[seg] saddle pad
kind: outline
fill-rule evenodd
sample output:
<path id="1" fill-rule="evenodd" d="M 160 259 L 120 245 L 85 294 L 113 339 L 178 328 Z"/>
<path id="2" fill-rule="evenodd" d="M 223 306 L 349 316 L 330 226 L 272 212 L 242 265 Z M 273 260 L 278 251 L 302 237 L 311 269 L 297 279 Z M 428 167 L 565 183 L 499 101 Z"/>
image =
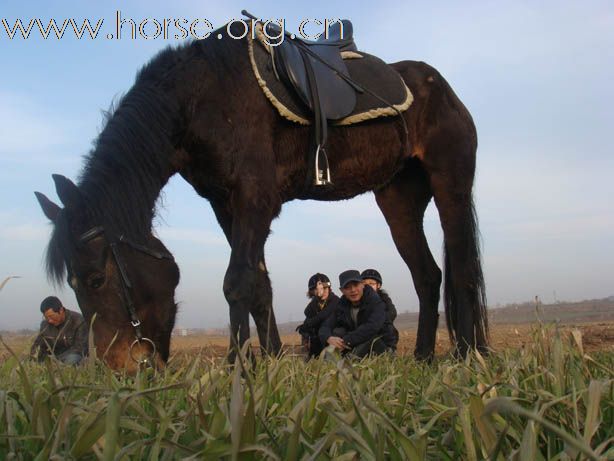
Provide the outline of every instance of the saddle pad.
<path id="1" fill-rule="evenodd" d="M 362 52 L 343 52 L 342 56 L 349 72 L 350 77 L 363 87 L 371 91 L 391 104 L 399 111 L 403 112 L 413 103 L 413 96 L 398 73 L 379 58 Z M 291 121 L 304 125 L 312 124 L 313 115 L 309 109 L 291 89 L 277 79 L 268 50 L 268 46 L 258 39 L 253 39 L 247 34 L 249 57 L 254 74 L 265 95 L 277 110 L 281 116 Z M 393 116 L 398 115 L 397 111 L 368 93 L 356 93 L 357 101 L 354 111 L 345 118 L 331 122 L 332 125 L 349 125 L 385 116 Z"/>

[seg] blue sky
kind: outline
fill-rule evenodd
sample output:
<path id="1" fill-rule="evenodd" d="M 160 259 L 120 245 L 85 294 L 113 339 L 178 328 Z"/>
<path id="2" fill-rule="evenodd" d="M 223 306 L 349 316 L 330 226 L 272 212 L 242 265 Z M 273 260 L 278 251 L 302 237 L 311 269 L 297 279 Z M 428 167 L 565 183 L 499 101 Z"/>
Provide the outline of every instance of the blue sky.
<path id="1" fill-rule="evenodd" d="M 43 271 L 43 257 L 50 229 L 32 193 L 38 189 L 56 201 L 51 174 L 59 173 L 76 178 L 103 120 L 101 112 L 131 87 L 136 71 L 161 48 L 178 43 L 170 40 L 107 40 L 104 36 L 113 30 L 116 11 L 138 23 L 146 18 L 206 18 L 217 27 L 240 15 L 242 7 L 263 18 L 285 18 L 287 28 L 295 31 L 303 18 L 351 18 L 358 47 L 391 62 L 407 59 L 427 61 L 442 73 L 474 116 L 478 131 L 479 143 L 475 193 L 483 241 L 484 266 L 489 304 L 494 305 L 527 300 L 538 294 L 545 302 L 601 297 L 614 294 L 614 244 L 612 128 L 614 124 L 614 4 L 606 1 L 572 2 L 426 2 L 382 1 L 360 6 L 354 1 L 302 3 L 177 1 L 171 6 L 163 2 L 30 2 L 2 0 L 0 18 L 12 25 L 15 20 L 48 19 L 105 20 L 98 40 L 76 40 L 69 30 L 63 39 L 42 40 L 35 29 L 29 39 L 10 39 L 0 24 L 0 197 L 0 279 L 13 274 L 24 277 L 10 282 L 0 294 L 0 329 L 36 327 L 40 318 L 39 300 L 55 292 L 68 307 L 78 308 L 71 290 L 50 287 Z M 266 251 L 278 321 L 299 320 L 307 300 L 304 294 L 308 277 L 319 270 L 334 279 L 342 269 L 376 267 L 400 311 L 415 311 L 418 304 L 408 270 L 396 252 L 385 223 L 370 193 L 347 202 L 323 203 L 311 201 L 286 203 L 279 219 L 274 222 Z M 228 310 L 221 289 L 230 251 L 206 200 L 200 199 L 179 176 L 165 188 L 155 230 L 177 258 L 183 276 L 176 296 L 181 306 L 177 325 L 193 327 L 219 327 L 227 324 Z M 436 209 L 429 205 L 425 226 L 434 256 L 441 262 L 442 237 Z"/>

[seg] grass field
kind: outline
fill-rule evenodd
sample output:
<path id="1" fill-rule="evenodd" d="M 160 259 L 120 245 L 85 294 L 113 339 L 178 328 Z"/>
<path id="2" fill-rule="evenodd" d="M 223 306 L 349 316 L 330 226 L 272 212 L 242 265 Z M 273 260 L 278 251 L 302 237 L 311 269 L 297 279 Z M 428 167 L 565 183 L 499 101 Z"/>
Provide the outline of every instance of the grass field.
<path id="1" fill-rule="evenodd" d="M 614 321 L 598 322 L 560 325 L 561 331 L 567 333 L 577 329 L 582 335 L 584 348 L 589 352 L 604 351 L 614 352 Z M 188 351 L 193 355 L 197 354 L 207 357 L 221 357 L 226 354 L 229 342 L 229 337 L 220 335 L 195 334 L 186 336 L 173 336 L 171 349 L 175 351 Z M 531 333 L 535 327 L 532 323 L 523 324 L 495 324 L 491 326 L 490 337 L 490 345 L 496 351 L 512 348 L 521 348 L 527 346 L 533 339 Z M 417 328 L 409 328 L 400 331 L 400 338 L 398 346 L 398 355 L 407 355 L 412 353 L 415 345 Z M 436 346 L 436 356 L 443 357 L 451 350 L 447 330 L 441 328 L 437 331 Z M 296 333 L 282 335 L 282 341 L 287 352 L 293 354 L 300 354 L 300 336 Z M 259 344 L 256 338 L 253 344 L 254 349 Z"/>
<path id="2" fill-rule="evenodd" d="M 496 352 L 485 358 L 475 354 L 462 363 L 441 354 L 432 366 L 417 363 L 408 355 L 375 358 L 352 363 L 336 358 L 306 362 L 289 354 L 279 359 L 243 361 L 244 366 L 231 367 L 218 355 L 220 343 L 196 350 L 189 337 L 175 339 L 175 353 L 164 371 L 145 370 L 133 378 L 112 372 L 93 359 L 78 369 L 50 361 L 41 365 L 25 360 L 26 342 L 10 338 L 16 355 L 5 355 L 0 365 L 0 459 L 154 459 L 366 459 L 521 459 L 614 459 L 614 354 L 610 344 L 597 348 L 587 348 L 580 329 L 549 326 L 513 328 L 500 334 L 502 342 Z M 519 337 L 523 347 L 505 347 L 507 337 Z M 402 346 L 410 349 L 412 332 L 403 332 Z M 443 334 L 438 348 L 446 348 Z"/>

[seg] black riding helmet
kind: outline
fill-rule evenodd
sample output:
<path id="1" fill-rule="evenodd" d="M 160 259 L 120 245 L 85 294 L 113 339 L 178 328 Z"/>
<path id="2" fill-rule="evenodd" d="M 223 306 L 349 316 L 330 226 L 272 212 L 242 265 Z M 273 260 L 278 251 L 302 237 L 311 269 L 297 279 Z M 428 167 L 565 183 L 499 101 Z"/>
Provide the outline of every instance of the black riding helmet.
<path id="1" fill-rule="evenodd" d="M 366 269 L 361 273 L 361 277 L 363 280 L 368 279 L 372 279 L 377 281 L 380 285 L 383 284 L 382 278 L 380 274 L 377 270 L 373 269 Z"/>
<path id="2" fill-rule="evenodd" d="M 330 281 L 328 277 L 324 274 L 320 273 L 316 273 L 309 278 L 308 285 L 308 290 L 312 290 L 312 289 L 316 288 L 318 282 L 322 282 L 322 283 L 326 288 L 326 286 L 330 287 Z"/>

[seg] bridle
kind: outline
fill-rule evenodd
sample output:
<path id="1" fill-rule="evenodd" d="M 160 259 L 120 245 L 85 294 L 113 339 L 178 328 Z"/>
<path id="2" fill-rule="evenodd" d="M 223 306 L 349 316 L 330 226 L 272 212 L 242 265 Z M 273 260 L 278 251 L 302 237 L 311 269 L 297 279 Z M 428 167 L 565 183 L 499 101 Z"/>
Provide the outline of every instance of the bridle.
<path id="1" fill-rule="evenodd" d="M 95 238 L 104 234 L 112 253 L 116 265 L 119 271 L 122 291 L 122 301 L 130 319 L 130 322 L 134 329 L 136 338 L 131 344 L 129 348 L 129 354 L 131 359 L 138 364 L 151 364 L 149 358 L 154 358 L 156 353 L 156 345 L 151 339 L 143 336 L 141 329 L 141 322 L 138 317 L 131 294 L 132 284 L 128 276 L 125 265 L 118 246 L 119 242 L 127 245 L 133 249 L 159 260 L 166 259 L 171 261 L 175 259 L 170 253 L 154 250 L 143 245 L 133 242 L 122 234 L 115 238 L 110 237 L 106 234 L 103 226 L 95 226 L 82 234 L 78 240 L 79 245 L 83 245 Z M 152 350 L 150 354 L 144 358 L 135 358 L 133 354 L 134 347 L 140 343 L 148 343 Z"/>

